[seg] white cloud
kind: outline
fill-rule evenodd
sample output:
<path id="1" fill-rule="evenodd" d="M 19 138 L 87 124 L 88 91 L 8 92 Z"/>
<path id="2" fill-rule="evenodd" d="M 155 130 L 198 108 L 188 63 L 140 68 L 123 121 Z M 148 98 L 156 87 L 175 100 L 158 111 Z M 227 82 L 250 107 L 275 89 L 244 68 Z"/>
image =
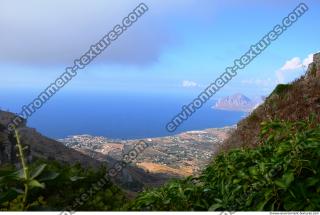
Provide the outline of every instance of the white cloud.
<path id="1" fill-rule="evenodd" d="M 276 71 L 276 76 L 278 84 L 279 83 L 284 83 L 289 80 L 288 79 L 288 78 L 292 79 L 294 78 L 298 78 L 298 75 L 302 75 L 297 73 L 303 68 L 308 66 L 313 60 L 313 52 L 306 57 L 306 58 L 302 60 L 301 58 L 297 57 L 295 57 L 285 62 L 285 63 L 280 69 Z"/>
<path id="2" fill-rule="evenodd" d="M 280 70 L 293 70 L 301 68 L 302 65 L 301 60 L 299 57 L 295 57 L 290 60 L 286 61 L 286 63 L 284 64 Z"/>
<path id="3" fill-rule="evenodd" d="M 306 68 L 309 64 L 313 62 L 313 54 L 309 54 L 308 57 L 303 60 L 303 66 L 306 66 Z"/>
<path id="4" fill-rule="evenodd" d="M 198 87 L 199 86 L 196 82 L 188 80 L 183 80 L 182 83 L 182 87 L 189 88 Z"/>

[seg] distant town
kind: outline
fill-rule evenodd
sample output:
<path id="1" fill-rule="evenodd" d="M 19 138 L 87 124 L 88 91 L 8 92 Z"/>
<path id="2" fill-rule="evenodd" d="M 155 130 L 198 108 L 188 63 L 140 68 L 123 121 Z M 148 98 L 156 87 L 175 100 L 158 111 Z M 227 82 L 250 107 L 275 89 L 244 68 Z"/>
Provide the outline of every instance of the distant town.
<path id="1" fill-rule="evenodd" d="M 147 172 L 154 173 L 161 173 L 178 176 L 187 176 L 197 174 L 209 163 L 220 144 L 224 141 L 235 127 L 216 128 L 212 128 L 200 131 L 195 131 L 185 132 L 178 135 L 165 137 L 130 140 L 114 140 L 99 136 L 83 135 L 70 136 L 66 138 L 58 140 L 67 146 L 82 152 L 94 158 L 102 161 L 110 159 L 120 161 L 125 153 L 126 153 L 142 140 L 148 143 L 149 147 L 137 157 L 137 159 L 133 162 L 135 166 L 143 169 Z"/>

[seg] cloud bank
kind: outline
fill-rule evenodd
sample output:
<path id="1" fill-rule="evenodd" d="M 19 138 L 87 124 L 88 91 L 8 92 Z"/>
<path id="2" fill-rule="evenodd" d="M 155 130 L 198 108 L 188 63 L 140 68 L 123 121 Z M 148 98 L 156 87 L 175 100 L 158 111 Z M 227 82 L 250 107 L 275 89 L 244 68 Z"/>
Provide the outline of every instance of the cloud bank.
<path id="1" fill-rule="evenodd" d="M 34 65 L 67 65 L 71 63 L 89 49 L 89 47 L 100 39 L 111 30 L 116 25 L 121 23 L 123 18 L 142 2 L 135 0 L 110 1 L 98 0 L 87 1 L 85 0 L 60 0 L 52 1 L 32 0 L 28 1 L 8 0 L 2 0 L 0 4 L 0 22 L 1 36 L 0 45 L 1 49 L 0 56 L 0 63 L 12 63 Z M 171 18 L 178 17 L 184 18 L 197 17 L 208 19 L 201 11 L 210 17 L 214 9 L 205 9 L 211 1 L 204 0 L 201 4 L 194 0 L 180 0 L 172 1 L 150 0 L 145 0 L 144 3 L 149 6 L 149 11 L 136 23 L 126 32 L 97 60 L 101 63 L 143 65 L 155 62 L 159 57 L 166 47 L 172 47 L 179 39 L 179 35 L 172 31 L 173 22 Z"/>
<path id="2" fill-rule="evenodd" d="M 107 1 L 103 0 L 57 0 L 53 1 L 33 0 L 26 1 L 10 0 L 1 0 L 0 7 L 0 22 L 1 36 L 0 45 L 1 49 L 0 56 L 0 63 L 6 64 L 10 63 L 34 65 L 38 66 L 42 64 L 47 66 L 56 65 L 68 65 L 86 51 L 89 47 L 100 39 L 107 33 L 135 8 L 142 1 L 134 0 Z M 205 27 L 211 22 L 218 12 L 223 14 L 223 9 L 232 6 L 248 8 L 248 6 L 237 0 L 232 0 L 227 2 L 207 0 L 177 0 L 173 1 L 153 0 L 143 0 L 150 10 L 109 48 L 97 61 L 101 63 L 115 64 L 144 65 L 157 62 L 165 49 L 178 45 L 182 39 L 177 28 L 182 25 L 192 22 Z M 258 2 L 254 0 L 247 0 L 248 5 L 270 6 L 277 2 L 277 7 L 285 4 L 286 0 L 280 3 L 275 0 L 262 0 Z"/>

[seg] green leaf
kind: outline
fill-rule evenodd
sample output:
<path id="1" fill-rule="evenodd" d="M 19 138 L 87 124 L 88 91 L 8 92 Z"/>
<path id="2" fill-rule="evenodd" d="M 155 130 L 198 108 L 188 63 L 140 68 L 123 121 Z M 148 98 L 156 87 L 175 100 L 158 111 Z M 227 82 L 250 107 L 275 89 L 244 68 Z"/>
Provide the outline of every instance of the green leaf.
<path id="1" fill-rule="evenodd" d="M 44 172 L 46 173 L 42 173 L 40 177 L 39 176 L 38 181 L 42 182 L 44 181 L 48 181 L 56 179 L 60 174 L 55 172 Z"/>
<path id="2" fill-rule="evenodd" d="M 85 177 L 73 176 L 74 177 L 70 177 L 70 180 L 73 182 L 80 180 L 85 179 Z"/>
<path id="3" fill-rule="evenodd" d="M 37 177 L 42 173 L 46 166 L 46 164 L 43 164 L 39 166 L 35 169 L 31 171 L 30 176 L 31 179 L 35 179 Z"/>
<path id="4" fill-rule="evenodd" d="M 291 172 L 284 174 L 282 178 L 286 186 L 287 187 L 291 186 L 290 185 L 294 180 L 294 174 Z"/>
<path id="5" fill-rule="evenodd" d="M 249 170 L 250 175 L 253 176 L 259 175 L 258 174 L 258 170 L 254 167 L 250 167 Z"/>
<path id="6" fill-rule="evenodd" d="M 265 206 L 267 203 L 271 198 L 272 197 L 267 197 L 269 198 L 266 198 L 257 205 L 256 210 L 259 211 L 263 211 Z"/>
<path id="7" fill-rule="evenodd" d="M 167 204 L 170 204 L 171 200 L 170 198 L 166 200 L 163 202 L 165 205 Z"/>
<path id="8" fill-rule="evenodd" d="M 215 211 L 223 206 L 222 204 L 218 203 L 211 205 L 209 209 L 209 211 Z"/>
<path id="9" fill-rule="evenodd" d="M 30 188 L 40 188 L 44 189 L 45 187 L 44 183 L 41 183 L 36 180 L 31 180 L 30 182 L 29 180 L 28 186 L 29 184 Z"/>
<path id="10" fill-rule="evenodd" d="M 294 174 L 291 172 L 284 174 L 280 180 L 276 180 L 275 183 L 275 184 L 281 188 L 286 189 L 287 189 L 294 180 Z"/>
<path id="11" fill-rule="evenodd" d="M 318 178 L 314 177 L 311 177 L 306 179 L 306 184 L 309 186 L 313 186 L 317 184 L 320 180 Z"/>
<path id="12" fill-rule="evenodd" d="M 23 178 L 21 174 L 22 172 L 22 170 L 17 170 L 19 171 L 8 171 L 4 176 L 0 177 L 0 184 L 5 184 L 9 182 L 16 181 L 17 181 Z"/>
<path id="13" fill-rule="evenodd" d="M 285 189 L 286 187 L 286 185 L 280 180 L 276 180 L 275 183 L 278 187 Z"/>

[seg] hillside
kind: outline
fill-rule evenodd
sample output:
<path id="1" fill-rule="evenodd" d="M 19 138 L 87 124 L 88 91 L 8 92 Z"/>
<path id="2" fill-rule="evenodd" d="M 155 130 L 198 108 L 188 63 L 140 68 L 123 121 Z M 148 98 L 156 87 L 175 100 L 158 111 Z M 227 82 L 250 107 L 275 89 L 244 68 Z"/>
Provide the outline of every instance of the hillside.
<path id="1" fill-rule="evenodd" d="M 130 210 L 175 211 L 285 211 L 311 211 L 320 209 L 320 166 L 319 162 L 320 148 L 320 125 L 311 118 L 310 120 L 293 122 L 275 121 L 266 122 L 262 125 L 260 146 L 252 149 L 238 149 L 219 154 L 199 177 L 190 177 L 184 180 L 173 181 L 158 189 L 148 190 L 142 193 L 126 207 Z"/>
<path id="2" fill-rule="evenodd" d="M 320 71 L 314 69 L 315 72 L 311 72 L 310 68 L 306 74 L 293 82 L 289 84 L 279 84 L 276 88 L 266 100 L 263 104 L 256 108 L 250 115 L 250 116 L 244 119 L 237 124 L 237 128 L 223 145 L 222 150 L 227 150 L 244 146 L 251 147 L 256 146 L 262 121 L 275 120 L 296 121 L 308 119 L 309 115 L 314 115 L 317 121 L 320 122 Z M 319 64 L 318 68 L 320 68 Z"/>
<path id="3" fill-rule="evenodd" d="M 102 163 L 86 155 L 75 150 L 71 149 L 56 141 L 52 139 L 48 138 L 44 136 L 39 133 L 34 129 L 27 127 L 26 122 L 20 126 L 19 131 L 22 138 L 22 144 L 27 145 L 28 149 L 27 155 L 29 160 L 31 160 L 35 158 L 39 158 L 49 160 L 55 160 L 63 163 L 74 164 L 79 163 L 85 167 L 92 167 L 96 168 L 100 167 Z M 18 163 L 16 155 L 17 154 L 15 144 L 13 144 L 13 134 L 8 134 L 0 131 L 0 164 L 4 164 L 9 163 L 14 164 Z M 16 116 L 13 113 L 2 111 L 0 111 L 0 125 L 4 130 L 5 126 Z"/>

